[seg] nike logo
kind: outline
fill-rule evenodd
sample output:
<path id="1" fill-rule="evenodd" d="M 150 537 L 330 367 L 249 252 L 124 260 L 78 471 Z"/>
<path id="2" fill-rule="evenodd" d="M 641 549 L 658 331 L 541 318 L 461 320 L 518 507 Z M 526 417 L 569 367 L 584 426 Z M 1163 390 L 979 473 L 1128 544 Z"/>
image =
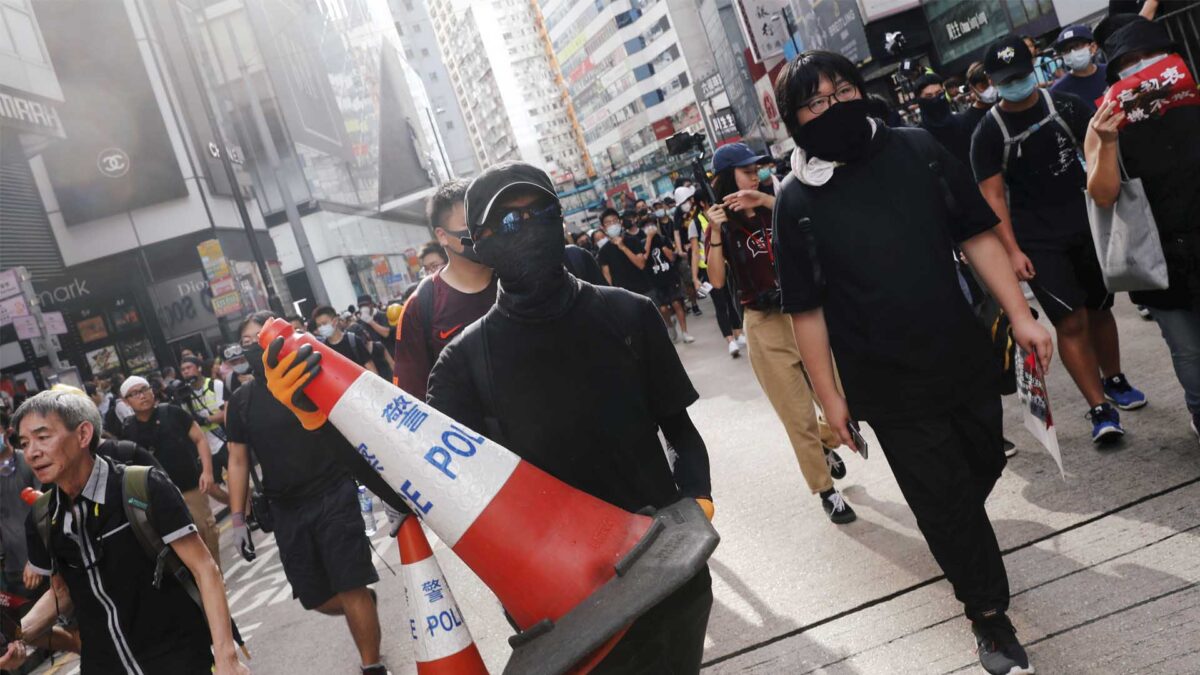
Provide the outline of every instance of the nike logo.
<path id="1" fill-rule="evenodd" d="M 447 341 L 464 326 L 461 323 L 456 326 L 448 330 L 443 331 L 439 331 L 440 340 Z"/>

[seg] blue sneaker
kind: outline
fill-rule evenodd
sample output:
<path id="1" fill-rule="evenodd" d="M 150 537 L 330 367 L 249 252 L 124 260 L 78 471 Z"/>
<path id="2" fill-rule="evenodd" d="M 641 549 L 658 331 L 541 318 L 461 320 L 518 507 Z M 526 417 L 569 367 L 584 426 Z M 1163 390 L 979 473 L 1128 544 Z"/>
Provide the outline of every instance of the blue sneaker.
<path id="1" fill-rule="evenodd" d="M 1129 384 L 1126 378 L 1121 372 L 1116 375 L 1102 380 L 1102 384 L 1105 396 L 1108 400 L 1113 402 L 1117 407 L 1123 410 L 1131 410 L 1140 408 L 1148 404 L 1144 393 Z"/>
<path id="2" fill-rule="evenodd" d="M 1125 433 L 1120 423 L 1119 414 L 1109 403 L 1102 403 L 1089 411 L 1086 416 L 1093 424 L 1092 440 L 1096 444 L 1104 444 L 1113 442 L 1121 438 Z"/>

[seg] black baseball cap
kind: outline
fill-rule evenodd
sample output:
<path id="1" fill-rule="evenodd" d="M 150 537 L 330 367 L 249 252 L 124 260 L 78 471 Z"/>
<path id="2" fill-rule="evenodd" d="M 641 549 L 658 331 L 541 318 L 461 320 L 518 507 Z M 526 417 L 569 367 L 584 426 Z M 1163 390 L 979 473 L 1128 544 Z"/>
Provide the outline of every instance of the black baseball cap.
<path id="1" fill-rule="evenodd" d="M 1114 83 L 1119 80 L 1119 70 L 1122 65 L 1121 61 L 1126 56 L 1137 53 L 1174 52 L 1178 50 L 1178 46 L 1172 39 L 1164 26 L 1139 16 L 1121 27 L 1111 34 L 1104 43 L 1105 52 L 1109 59 L 1106 66 L 1106 78 L 1109 83 Z"/>
<path id="2" fill-rule="evenodd" d="M 1019 36 L 1009 35 L 992 43 L 987 47 L 984 58 L 984 70 L 996 84 L 1001 84 L 1016 76 L 1024 76 L 1032 72 L 1034 68 L 1032 56 L 1024 42 Z"/>
<path id="3" fill-rule="evenodd" d="M 504 193 L 512 189 L 519 188 L 543 192 L 551 199 L 557 202 L 558 198 L 550 177 L 541 169 L 525 162 L 509 161 L 487 168 L 472 180 L 467 189 L 464 202 L 467 225 L 473 236 L 487 219 L 498 198 Z"/>

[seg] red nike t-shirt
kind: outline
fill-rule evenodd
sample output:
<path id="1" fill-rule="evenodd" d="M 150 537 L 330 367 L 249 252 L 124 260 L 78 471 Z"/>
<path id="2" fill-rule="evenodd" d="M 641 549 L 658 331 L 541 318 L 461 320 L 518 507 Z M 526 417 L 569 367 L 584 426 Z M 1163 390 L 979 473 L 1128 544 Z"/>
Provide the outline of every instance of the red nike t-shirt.
<path id="1" fill-rule="evenodd" d="M 442 349 L 469 325 L 480 318 L 495 304 L 497 289 L 495 277 L 485 289 L 477 293 L 464 293 L 455 289 L 441 279 L 440 272 L 432 276 L 433 292 L 433 318 L 430 332 L 426 317 L 420 316 L 418 293 L 414 293 L 405 305 L 396 333 L 394 380 L 397 385 L 412 395 L 425 399 L 428 376 Z"/>

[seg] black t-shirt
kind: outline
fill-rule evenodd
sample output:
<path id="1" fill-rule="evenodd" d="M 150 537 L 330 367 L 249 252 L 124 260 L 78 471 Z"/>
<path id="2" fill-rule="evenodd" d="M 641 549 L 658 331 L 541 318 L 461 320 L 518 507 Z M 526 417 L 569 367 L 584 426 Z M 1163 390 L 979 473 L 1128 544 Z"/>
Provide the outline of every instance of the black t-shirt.
<path id="1" fill-rule="evenodd" d="M 363 339 L 356 336 L 350 332 L 343 332 L 342 340 L 335 344 L 326 340 L 327 345 L 339 353 L 361 366 L 364 366 L 371 358 L 368 348 L 364 343 Z"/>
<path id="2" fill-rule="evenodd" d="M 204 664 L 211 664 L 210 633 L 201 610 L 170 574 L 164 575 L 160 589 L 153 588 L 154 562 L 138 542 L 125 516 L 123 502 L 123 466 L 98 457 L 83 492 L 72 502 L 57 488 L 50 499 L 51 526 L 50 539 L 52 555 L 47 551 L 30 514 L 25 523 L 30 565 L 40 574 L 60 573 L 66 583 L 79 620 L 83 673 L 115 673 L 134 672 L 125 665 L 132 660 L 145 673 L 195 673 Z M 160 470 L 149 472 L 150 524 L 167 544 L 197 531 L 180 492 Z"/>
<path id="3" fill-rule="evenodd" d="M 962 113 L 963 125 L 966 130 L 968 142 L 968 160 L 963 164 L 970 167 L 969 154 L 970 142 L 975 130 L 978 126 L 983 117 L 989 114 L 990 107 L 986 108 L 979 108 L 972 105 Z"/>
<path id="4" fill-rule="evenodd" d="M 154 409 L 148 421 L 140 422 L 135 415 L 126 419 L 122 431 L 122 438 L 132 441 L 152 453 L 173 483 L 184 493 L 199 486 L 200 469 L 197 448 L 189 435 L 194 419 L 181 408 L 172 404 L 159 404 Z"/>
<path id="5" fill-rule="evenodd" d="M 484 330 L 491 363 L 492 404 L 502 432 L 504 445 L 526 460 L 568 484 L 629 511 L 668 505 L 681 497 L 711 494 L 706 458 L 682 453 L 676 464 L 679 488 L 658 437 L 658 421 L 684 411 L 698 396 L 671 343 L 658 310 L 646 299 L 620 289 L 581 285 L 578 298 L 566 315 L 552 321 L 525 324 L 494 309 L 443 351 L 430 376 L 428 401 L 432 406 L 472 428 L 486 431 L 485 395 L 471 374 L 483 371 Z"/>
<path id="6" fill-rule="evenodd" d="M 1186 106 L 1170 109 L 1162 115 L 1125 126 L 1119 136 L 1121 155 L 1129 175 L 1141 179 L 1152 211 L 1168 268 L 1169 286 L 1166 290 L 1133 292 L 1129 295 L 1136 303 L 1159 309 L 1193 309 L 1200 312 L 1200 107 Z"/>
<path id="7" fill-rule="evenodd" d="M 327 427 L 311 432 L 305 429 L 291 411 L 277 400 L 256 380 L 242 386 L 234 395 L 227 409 L 227 425 L 229 441 L 247 445 L 254 453 L 262 469 L 264 491 L 270 499 L 290 500 L 321 493 L 346 478 L 348 474 L 335 451 L 336 444 L 345 442 Z"/>
<path id="8" fill-rule="evenodd" d="M 647 268 L 654 286 L 661 289 L 670 289 L 680 285 L 680 278 L 671 261 L 664 252 L 662 248 L 673 248 L 673 244 L 668 242 L 662 235 L 656 233 L 651 241 L 651 249 L 647 257 Z"/>
<path id="9" fill-rule="evenodd" d="M 868 159 L 838 167 L 827 184 L 817 187 L 802 185 L 793 174 L 784 180 L 775 209 L 774 247 L 784 312 L 797 313 L 822 307 L 852 415 L 868 421 L 918 417 L 936 414 L 968 396 L 994 386 L 996 369 L 991 361 L 989 340 L 960 289 L 952 253 L 953 246 L 994 226 L 998 219 L 982 197 L 969 172 L 924 130 L 878 128 Z M 944 190 L 948 189 L 958 206 L 952 218 Z M 931 162 L 941 167 L 944 183 L 933 173 Z"/>
<path id="10" fill-rule="evenodd" d="M 613 285 L 636 293 L 645 294 L 650 290 L 650 280 L 646 270 L 638 268 L 616 244 L 610 242 L 602 247 L 598 257 L 598 261 L 601 267 L 608 267 L 612 278 Z M 644 238 L 639 242 L 636 237 L 625 236 L 625 245 L 635 254 L 643 252 L 645 242 Z"/>
<path id="11" fill-rule="evenodd" d="M 957 159 L 964 165 L 970 165 L 970 153 L 971 141 L 974 125 L 966 113 L 951 113 L 949 117 L 945 119 L 943 124 L 937 125 L 932 124 L 927 121 L 922 123 L 922 128 L 929 132 Z"/>
<path id="12" fill-rule="evenodd" d="M 1084 194 L 1086 176 L 1076 144 L 1082 144 L 1090 117 L 1082 101 L 1071 94 L 1052 94 L 1057 111 L 1074 136 L 1074 142 L 1058 122 L 1046 123 L 1019 145 L 1011 146 L 1005 179 L 1009 192 L 1009 204 L 1014 232 L 1021 246 L 1051 245 L 1076 239 L 1089 231 Z M 989 113 L 975 130 L 971 148 L 971 161 L 976 179 L 980 182 L 1001 172 L 1005 145 L 1002 133 L 995 119 Z M 1012 138 L 1045 119 L 1049 113 L 1044 90 L 1036 105 L 1019 113 L 999 112 Z"/>

